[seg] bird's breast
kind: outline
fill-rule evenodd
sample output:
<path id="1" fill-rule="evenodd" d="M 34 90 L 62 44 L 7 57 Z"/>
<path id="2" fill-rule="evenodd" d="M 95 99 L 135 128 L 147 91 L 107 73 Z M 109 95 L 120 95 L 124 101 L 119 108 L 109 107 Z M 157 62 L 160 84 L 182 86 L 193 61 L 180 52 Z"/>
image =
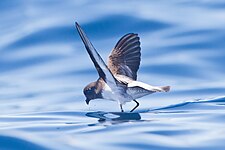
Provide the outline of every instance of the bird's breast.
<path id="1" fill-rule="evenodd" d="M 117 87 L 112 90 L 106 83 L 104 87 L 103 86 L 102 95 L 104 99 L 107 99 L 117 101 L 122 104 L 124 104 L 124 103 L 132 101 L 134 99 L 129 95 L 127 94 L 126 90 L 123 90 L 125 89 L 121 87 Z"/>
<path id="2" fill-rule="evenodd" d="M 102 96 L 104 99 L 115 100 L 116 100 L 114 94 L 114 93 L 111 89 L 106 83 L 102 90 Z"/>

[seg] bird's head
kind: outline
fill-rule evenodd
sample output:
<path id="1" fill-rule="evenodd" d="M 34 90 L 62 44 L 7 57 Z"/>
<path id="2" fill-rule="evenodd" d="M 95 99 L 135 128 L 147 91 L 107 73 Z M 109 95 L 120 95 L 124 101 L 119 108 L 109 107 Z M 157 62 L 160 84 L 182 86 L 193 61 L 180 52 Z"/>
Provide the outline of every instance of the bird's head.
<path id="1" fill-rule="evenodd" d="M 88 105 L 90 101 L 94 99 L 101 98 L 99 95 L 100 95 L 97 88 L 97 83 L 95 82 L 93 82 L 89 84 L 83 89 L 83 92 L 86 98 L 86 100 L 85 100 L 87 105 Z"/>

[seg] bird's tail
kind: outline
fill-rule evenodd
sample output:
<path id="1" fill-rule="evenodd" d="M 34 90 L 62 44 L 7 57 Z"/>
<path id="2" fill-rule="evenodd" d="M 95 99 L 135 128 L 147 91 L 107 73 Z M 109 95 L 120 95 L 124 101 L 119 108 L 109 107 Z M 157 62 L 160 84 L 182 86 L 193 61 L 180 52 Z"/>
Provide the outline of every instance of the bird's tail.
<path id="1" fill-rule="evenodd" d="M 150 90 L 149 88 L 150 91 L 161 92 L 169 92 L 170 90 L 170 86 L 163 86 L 159 87 L 155 86 L 152 86 Z"/>
<path id="2" fill-rule="evenodd" d="M 164 92 L 169 92 L 170 90 L 170 86 L 163 86 L 161 87 L 160 87 L 163 91 Z"/>

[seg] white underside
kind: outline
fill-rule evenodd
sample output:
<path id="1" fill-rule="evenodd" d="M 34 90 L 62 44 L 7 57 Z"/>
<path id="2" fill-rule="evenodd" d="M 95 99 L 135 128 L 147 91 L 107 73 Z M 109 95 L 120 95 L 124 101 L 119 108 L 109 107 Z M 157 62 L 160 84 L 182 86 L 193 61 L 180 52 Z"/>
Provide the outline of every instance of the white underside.
<path id="1" fill-rule="evenodd" d="M 163 91 L 161 87 L 157 87 L 149 85 L 145 83 L 137 81 L 133 81 L 129 83 L 127 87 L 129 88 L 125 91 L 123 91 L 123 89 L 119 87 L 114 87 L 113 90 L 106 84 L 102 92 L 102 96 L 106 99 L 116 101 L 121 104 L 126 104 L 124 103 L 129 102 L 133 100 L 144 96 L 150 94 L 157 92 L 161 92 Z"/>
<path id="2" fill-rule="evenodd" d="M 106 99 L 116 101 L 121 104 L 126 104 L 124 103 L 129 102 L 133 100 L 133 98 L 125 92 L 121 91 L 123 90 L 118 87 L 114 88 L 114 90 L 113 90 L 107 85 L 105 85 L 104 89 L 102 91 L 102 96 Z"/>

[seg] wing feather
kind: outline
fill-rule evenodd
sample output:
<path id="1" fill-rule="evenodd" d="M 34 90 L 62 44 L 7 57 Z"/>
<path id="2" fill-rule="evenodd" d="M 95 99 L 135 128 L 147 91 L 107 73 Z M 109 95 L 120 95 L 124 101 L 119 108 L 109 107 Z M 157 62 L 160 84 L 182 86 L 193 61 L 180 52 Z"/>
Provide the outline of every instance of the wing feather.
<path id="1" fill-rule="evenodd" d="M 137 72 L 139 68 L 141 59 L 141 57 L 140 39 L 138 36 L 138 34 L 130 33 L 125 35 L 117 42 L 117 43 L 115 47 L 112 51 L 109 57 L 108 63 L 108 67 L 114 75 L 115 74 L 124 75 L 133 79 L 134 80 L 138 79 L 137 78 Z"/>
<path id="2" fill-rule="evenodd" d="M 111 84 L 111 88 L 115 86 L 114 85 L 118 84 L 117 83 L 117 81 L 101 57 L 92 44 L 86 35 L 77 22 L 76 23 L 76 27 L 79 34 L 83 42 L 90 57 L 101 79 L 102 78 L 110 87 Z"/>

